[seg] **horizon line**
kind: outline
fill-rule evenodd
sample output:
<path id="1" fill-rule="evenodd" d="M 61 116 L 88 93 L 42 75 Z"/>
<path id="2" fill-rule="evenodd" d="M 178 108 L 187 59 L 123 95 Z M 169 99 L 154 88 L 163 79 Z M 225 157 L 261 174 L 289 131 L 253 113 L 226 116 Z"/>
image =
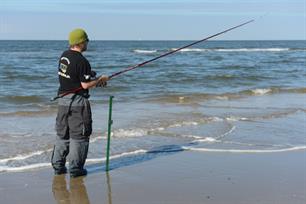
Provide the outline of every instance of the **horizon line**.
<path id="1" fill-rule="evenodd" d="M 175 40 L 171 39 L 143 39 L 145 40 L 139 39 L 98 39 L 96 40 L 90 40 L 90 42 L 99 41 L 196 41 L 200 39 L 179 39 Z M 208 41 L 306 41 L 306 39 L 231 39 L 227 39 L 221 40 L 216 39 Z M 65 41 L 69 42 L 68 41 L 67 39 L 0 39 L 0 41 Z"/>

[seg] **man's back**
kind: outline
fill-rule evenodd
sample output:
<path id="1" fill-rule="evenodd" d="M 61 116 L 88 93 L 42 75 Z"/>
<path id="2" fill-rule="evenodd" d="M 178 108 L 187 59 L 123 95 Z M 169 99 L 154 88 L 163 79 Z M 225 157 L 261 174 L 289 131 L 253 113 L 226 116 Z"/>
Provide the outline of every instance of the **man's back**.
<path id="1" fill-rule="evenodd" d="M 61 94 L 68 91 L 74 90 L 80 87 L 81 87 L 81 82 L 86 82 L 90 81 L 91 67 L 87 59 L 79 52 L 71 50 L 66 50 L 68 51 L 63 52 L 59 61 L 58 73 L 59 77 L 59 81 L 60 85 L 58 93 Z M 84 93 L 88 93 L 88 90 L 83 90 Z"/>

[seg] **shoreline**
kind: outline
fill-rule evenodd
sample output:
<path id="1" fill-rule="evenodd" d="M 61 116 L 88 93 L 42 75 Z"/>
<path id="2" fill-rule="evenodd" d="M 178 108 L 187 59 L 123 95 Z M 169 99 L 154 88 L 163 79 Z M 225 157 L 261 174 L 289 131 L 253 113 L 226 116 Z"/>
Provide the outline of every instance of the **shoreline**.
<path id="1" fill-rule="evenodd" d="M 198 152 L 188 151 L 175 152 L 164 154 L 153 154 L 149 157 L 140 159 L 133 158 L 130 162 L 121 162 L 116 166 L 116 161 L 111 161 L 113 168 L 108 174 L 103 168 L 104 163 L 90 164 L 85 167 L 89 170 L 89 176 L 70 180 L 69 175 L 61 176 L 53 176 L 52 168 L 15 173 L 0 173 L 0 196 L 3 203 L 67 203 L 71 202 L 76 203 L 123 203 L 175 203 L 179 204 L 188 203 L 281 203 L 306 203 L 306 151 L 301 151 L 255 154 Z"/>

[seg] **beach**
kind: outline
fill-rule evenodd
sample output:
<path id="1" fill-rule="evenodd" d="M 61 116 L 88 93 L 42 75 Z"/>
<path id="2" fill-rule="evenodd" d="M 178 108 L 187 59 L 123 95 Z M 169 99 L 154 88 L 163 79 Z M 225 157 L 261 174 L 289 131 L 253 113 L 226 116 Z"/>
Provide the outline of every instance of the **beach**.
<path id="1" fill-rule="evenodd" d="M 70 179 L 68 175 L 64 176 L 53 176 L 53 172 L 49 169 L 19 173 L 0 174 L 0 180 L 1 186 L 0 191 L 1 203 L 21 203 L 25 204 L 52 203 L 109 203 L 127 204 L 134 203 L 148 203 L 152 204 L 161 203 L 174 203 L 178 204 L 189 203 L 253 203 L 304 204 L 306 199 L 306 151 L 278 153 L 242 154 L 232 153 L 204 153 L 185 151 L 182 152 L 175 152 L 165 155 L 161 155 L 155 158 L 135 163 L 131 165 L 123 165 L 112 170 L 107 173 L 103 170 L 103 164 L 86 166 L 90 172 L 88 176 L 74 179 Z M 96 168 L 101 165 L 101 169 Z"/>
<path id="2" fill-rule="evenodd" d="M 55 177 L 50 164 L 50 160 L 56 134 L 54 129 L 58 103 L 49 100 L 56 95 L 58 87 L 57 63 L 61 52 L 67 49 L 67 41 L 0 41 L 0 79 L 2 83 L 0 101 L 0 191 L 1 203 L 183 203 L 305 203 L 306 181 L 306 142 L 305 138 L 306 132 L 306 41 L 212 41 L 182 50 L 174 55 L 161 59 L 109 81 L 107 88 L 96 88 L 90 91 L 90 100 L 93 116 L 93 132 L 90 138 L 88 157 L 85 166 L 89 173 L 85 178 L 70 179 L 68 175 Z M 155 57 L 191 42 L 189 41 L 90 41 L 89 50 L 83 54 L 90 61 L 92 68 L 100 74 L 110 75 L 127 67 Z M 110 96 L 114 96 L 113 105 L 113 122 L 111 136 L 111 171 L 107 174 L 105 170 L 107 135 L 108 101 Z"/>

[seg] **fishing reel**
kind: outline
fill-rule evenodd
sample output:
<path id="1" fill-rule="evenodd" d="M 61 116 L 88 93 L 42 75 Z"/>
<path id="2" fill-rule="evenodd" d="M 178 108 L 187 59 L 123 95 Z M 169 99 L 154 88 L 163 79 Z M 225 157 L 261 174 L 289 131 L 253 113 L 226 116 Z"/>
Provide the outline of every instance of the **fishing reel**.
<path id="1" fill-rule="evenodd" d="M 89 76 L 91 76 L 91 80 L 96 80 L 97 78 L 97 73 L 95 71 L 91 71 L 91 75 Z M 95 86 L 98 87 L 106 87 L 107 86 L 107 82 L 100 82 Z"/>

